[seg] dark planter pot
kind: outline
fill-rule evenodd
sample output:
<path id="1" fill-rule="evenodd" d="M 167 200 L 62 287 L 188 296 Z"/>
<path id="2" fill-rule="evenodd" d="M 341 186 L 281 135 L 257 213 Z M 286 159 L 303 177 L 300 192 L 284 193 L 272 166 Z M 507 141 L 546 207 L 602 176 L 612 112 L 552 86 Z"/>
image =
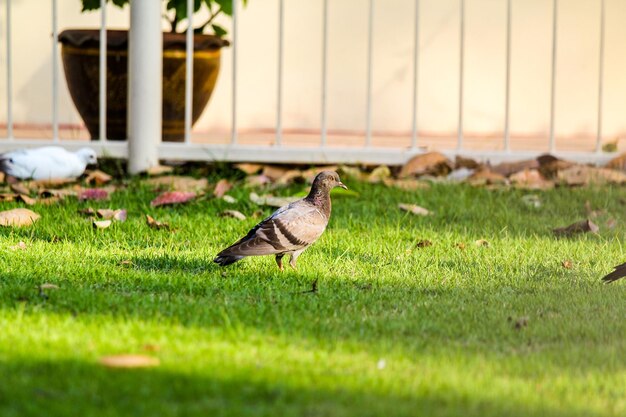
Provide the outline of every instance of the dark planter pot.
<path id="1" fill-rule="evenodd" d="M 71 97 L 93 140 L 99 138 L 99 30 L 65 30 L 59 36 L 64 71 Z M 163 33 L 163 141 L 180 142 L 184 140 L 185 74 L 186 69 L 185 34 Z M 109 30 L 107 34 L 107 127 L 107 138 L 113 140 L 127 139 L 128 31 Z M 210 99 L 219 73 L 220 63 L 220 48 L 229 45 L 228 41 L 209 35 L 194 35 L 192 124 L 196 122 Z"/>

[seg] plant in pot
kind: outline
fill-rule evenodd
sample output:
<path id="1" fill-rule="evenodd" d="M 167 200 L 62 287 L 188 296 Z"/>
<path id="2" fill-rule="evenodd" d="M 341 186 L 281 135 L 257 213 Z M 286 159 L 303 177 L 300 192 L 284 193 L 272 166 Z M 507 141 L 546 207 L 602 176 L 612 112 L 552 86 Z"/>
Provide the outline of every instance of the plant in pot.
<path id="1" fill-rule="evenodd" d="M 71 97 L 93 140 L 99 138 L 99 101 L 94 98 L 99 96 L 99 50 L 100 30 L 68 29 L 59 34 L 64 71 Z M 168 13 L 163 17 L 168 20 L 171 30 L 163 33 L 163 141 L 183 142 L 184 136 L 184 124 L 186 56 L 186 28 L 179 24 L 187 18 L 187 0 L 165 0 Z M 193 86 L 192 123 L 197 121 L 209 100 L 219 74 L 221 49 L 230 43 L 222 37 L 227 34 L 224 28 L 215 23 L 215 19 L 222 14 L 232 16 L 232 0 L 194 0 L 194 13 L 204 8 L 208 9 L 209 17 L 194 29 Z M 128 30 L 107 30 L 107 92 L 106 97 L 107 139 L 120 140 L 127 138 Z M 82 11 L 97 10 L 100 6 L 100 0 L 82 0 Z M 113 4 L 122 7 L 131 0 L 112 0 Z M 212 30 L 212 35 L 203 33 Z"/>

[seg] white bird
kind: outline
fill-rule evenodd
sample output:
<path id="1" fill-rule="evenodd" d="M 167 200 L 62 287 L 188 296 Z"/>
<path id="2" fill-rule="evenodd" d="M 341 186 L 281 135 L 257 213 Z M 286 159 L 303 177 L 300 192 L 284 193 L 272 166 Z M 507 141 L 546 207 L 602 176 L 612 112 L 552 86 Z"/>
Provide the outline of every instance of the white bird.
<path id="1" fill-rule="evenodd" d="M 48 146 L 32 149 L 22 149 L 8 152 L 0 155 L 0 171 L 10 176 L 20 179 L 49 180 L 52 179 L 71 179 L 76 178 L 82 175 L 88 165 L 97 163 L 97 156 L 94 150 L 87 148 L 82 148 L 75 152 L 70 152 L 61 147 L 53 146 Z"/>

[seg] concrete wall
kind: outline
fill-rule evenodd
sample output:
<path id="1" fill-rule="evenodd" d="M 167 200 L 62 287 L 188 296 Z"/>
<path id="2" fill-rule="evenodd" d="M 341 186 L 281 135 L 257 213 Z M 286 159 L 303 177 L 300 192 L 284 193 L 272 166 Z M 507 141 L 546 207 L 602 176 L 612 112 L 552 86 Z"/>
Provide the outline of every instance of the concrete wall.
<path id="1" fill-rule="evenodd" d="M 556 103 L 556 128 L 559 135 L 596 135 L 600 0 L 561 0 L 559 10 Z M 506 0 L 466 0 L 465 130 L 477 134 L 498 134 L 503 129 L 505 70 L 505 22 Z M 552 1 L 547 0 L 513 0 L 513 18 L 511 98 L 511 128 L 515 134 L 546 134 L 549 124 Z M 382 132 L 409 132 L 411 127 L 412 64 L 414 0 L 375 0 L 373 75 L 373 129 Z M 424 132 L 454 133 L 457 125 L 459 42 L 459 0 L 421 0 L 419 95 L 419 127 Z M 367 12 L 367 0 L 329 0 L 328 110 L 329 129 L 363 131 L 365 124 Z M 319 129 L 320 119 L 322 0 L 285 0 L 284 129 Z M 278 0 L 249 0 L 248 8 L 241 12 L 239 63 L 239 125 L 241 129 L 273 128 L 275 122 Z M 51 41 L 50 2 L 30 0 L 9 0 L 13 10 L 14 90 L 14 116 L 16 122 L 45 124 L 51 121 Z M 607 139 L 626 131 L 626 79 L 624 72 L 626 61 L 626 1 L 606 0 L 606 36 L 604 133 Z M 231 52 L 230 48 L 224 52 L 222 72 L 213 98 L 196 127 L 197 131 L 228 131 L 230 122 Z M 59 28 L 97 27 L 100 17 L 97 12 L 81 14 L 79 0 L 59 0 Z M 6 120 L 5 49 L 5 29 L 4 0 L 2 4 L 0 45 L 0 123 Z M 60 118 L 63 123 L 80 123 L 79 118 L 68 95 L 61 69 L 60 98 Z M 128 11 L 108 6 L 110 28 L 128 27 Z"/>

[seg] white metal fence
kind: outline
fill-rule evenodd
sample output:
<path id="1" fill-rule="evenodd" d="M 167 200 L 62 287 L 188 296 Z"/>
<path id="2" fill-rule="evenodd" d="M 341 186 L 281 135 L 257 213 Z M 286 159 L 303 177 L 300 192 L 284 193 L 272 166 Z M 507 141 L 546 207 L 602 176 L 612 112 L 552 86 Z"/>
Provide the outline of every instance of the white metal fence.
<path id="1" fill-rule="evenodd" d="M 321 112 L 318 146 L 308 147 L 285 144 L 283 139 L 284 11 L 284 0 L 279 0 L 277 38 L 278 51 L 275 131 L 272 145 L 239 144 L 237 120 L 238 108 L 237 74 L 239 1 L 234 0 L 231 35 L 232 41 L 232 100 L 230 144 L 191 143 L 192 64 L 192 23 L 187 31 L 185 139 L 183 143 L 162 143 L 155 138 L 160 136 L 160 118 L 143 114 L 155 110 L 154 95 L 143 95 L 133 84 L 140 80 L 149 80 L 160 89 L 160 66 L 138 65 L 129 70 L 142 72 L 131 75 L 129 88 L 131 100 L 130 139 L 137 144 L 129 146 L 125 141 L 106 141 L 106 34 L 107 20 L 106 7 L 101 8 L 100 51 L 100 94 L 99 98 L 100 139 L 88 143 L 102 154 L 117 157 L 130 157 L 137 171 L 152 163 L 156 156 L 166 159 L 324 163 L 375 163 L 398 164 L 407 160 L 411 155 L 422 152 L 418 121 L 418 91 L 420 15 L 420 0 L 414 0 L 413 48 L 412 55 L 405 58 L 411 62 L 412 74 L 412 119 L 409 146 L 387 147 L 374 146 L 372 142 L 372 72 L 376 64 L 373 59 L 373 41 L 375 9 L 383 0 L 363 0 L 363 6 L 367 7 L 368 17 L 366 74 L 366 102 L 363 146 L 351 146 L 329 142 L 327 121 L 328 103 L 327 91 L 328 79 L 328 0 L 320 0 L 323 5 L 322 24 Z M 459 154 L 495 161 L 535 156 L 538 152 L 514 150 L 510 147 L 511 27 L 515 15 L 512 11 L 512 0 L 502 0 L 506 5 L 506 44 L 505 85 L 495 87 L 504 89 L 504 126 L 500 150 L 469 150 L 464 147 L 465 35 L 465 0 L 459 0 L 459 80 L 456 148 L 445 151 L 451 155 Z M 11 1 L 5 0 L 6 13 L 6 45 L 7 137 L 0 141 L 0 151 L 23 146 L 36 146 L 53 143 L 72 148 L 85 146 L 85 142 L 59 139 L 58 99 L 59 93 L 58 55 L 57 0 L 51 0 L 52 36 L 52 139 L 14 138 L 13 103 L 13 63 Z M 599 57 L 592 58 L 598 60 L 599 72 L 597 83 L 597 127 L 594 150 L 586 152 L 572 152 L 560 150 L 555 140 L 555 89 L 558 82 L 557 68 L 559 0 L 545 0 L 552 3 L 552 16 L 550 109 L 548 147 L 549 151 L 571 159 L 600 162 L 611 156 L 601 150 L 602 141 L 605 22 L 605 0 L 597 0 L 600 11 Z M 160 31 L 160 5 L 156 2 L 131 2 L 131 32 L 137 32 L 135 39 L 131 36 L 129 48 L 133 51 L 133 42 L 144 45 L 154 44 L 156 30 Z M 160 44 L 144 54 L 160 53 Z M 134 27 L 153 23 L 147 31 Z M 188 7 L 193 7 L 193 0 L 188 0 Z"/>

